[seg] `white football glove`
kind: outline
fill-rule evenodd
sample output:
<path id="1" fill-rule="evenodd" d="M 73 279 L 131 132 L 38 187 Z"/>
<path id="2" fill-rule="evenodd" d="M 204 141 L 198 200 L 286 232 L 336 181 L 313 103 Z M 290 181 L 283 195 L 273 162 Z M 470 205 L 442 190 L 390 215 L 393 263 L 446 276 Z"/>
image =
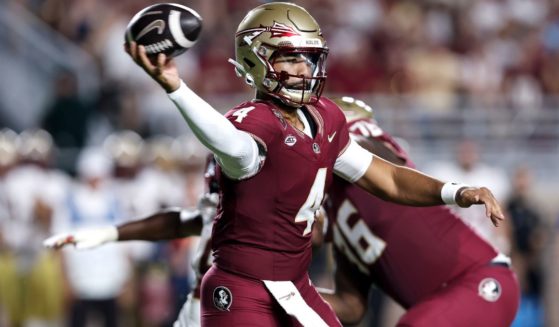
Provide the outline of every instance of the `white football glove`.
<path id="1" fill-rule="evenodd" d="M 201 195 L 198 201 L 197 208 L 202 216 L 204 224 L 211 223 L 215 217 L 217 209 L 219 202 L 219 193 L 205 193 Z"/>
<path id="2" fill-rule="evenodd" d="M 107 226 L 109 227 L 89 228 L 67 233 L 61 233 L 50 237 L 43 242 L 43 246 L 49 248 L 58 249 L 70 244 L 74 245 L 79 250 L 92 249 L 108 242 L 113 242 L 118 240 L 118 229 L 114 226 Z"/>

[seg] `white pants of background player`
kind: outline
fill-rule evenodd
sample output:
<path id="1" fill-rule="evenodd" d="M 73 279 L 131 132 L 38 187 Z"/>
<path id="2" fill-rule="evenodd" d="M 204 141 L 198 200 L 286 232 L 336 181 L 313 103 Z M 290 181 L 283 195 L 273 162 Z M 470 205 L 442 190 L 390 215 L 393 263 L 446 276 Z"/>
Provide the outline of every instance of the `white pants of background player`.
<path id="1" fill-rule="evenodd" d="M 200 327 L 200 299 L 194 298 L 192 293 L 190 293 L 187 298 L 187 300 L 180 311 L 176 321 L 174 322 L 173 327 Z"/>

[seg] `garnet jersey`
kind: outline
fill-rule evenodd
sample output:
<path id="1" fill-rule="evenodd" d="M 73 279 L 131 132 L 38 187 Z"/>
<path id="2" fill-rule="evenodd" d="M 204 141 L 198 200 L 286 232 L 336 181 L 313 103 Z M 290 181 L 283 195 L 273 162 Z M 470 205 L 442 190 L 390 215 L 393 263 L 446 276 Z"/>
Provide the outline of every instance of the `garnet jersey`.
<path id="1" fill-rule="evenodd" d="M 306 273 L 311 257 L 311 230 L 315 215 L 322 202 L 325 190 L 331 183 L 334 164 L 337 158 L 349 144 L 349 136 L 343 114 L 336 104 L 323 97 L 316 105 L 303 108 L 315 123 L 316 133 L 312 138 L 290 125 L 275 106 L 268 102 L 250 102 L 242 104 L 227 113 L 226 117 L 240 130 L 248 132 L 257 142 L 263 154 L 260 170 L 254 176 L 239 180 L 230 179 L 218 168 L 222 196 L 212 235 L 212 247 L 216 265 L 223 270 L 262 280 L 293 280 Z"/>
<path id="2" fill-rule="evenodd" d="M 498 254 L 491 246 L 480 238 L 445 206 L 427 207 L 409 207 L 388 202 L 372 196 L 361 189 L 335 176 L 326 205 L 327 213 L 332 225 L 336 256 L 338 260 L 338 269 L 346 269 L 351 273 L 351 277 L 366 293 L 373 282 L 402 305 L 407 308 L 428 296 L 450 281 L 470 268 L 486 264 Z M 348 124 L 351 135 L 358 135 L 359 143 L 366 148 L 374 148 L 372 140 L 380 141 L 408 166 L 413 166 L 407 155 L 393 139 L 379 128 L 373 120 L 357 120 Z"/>

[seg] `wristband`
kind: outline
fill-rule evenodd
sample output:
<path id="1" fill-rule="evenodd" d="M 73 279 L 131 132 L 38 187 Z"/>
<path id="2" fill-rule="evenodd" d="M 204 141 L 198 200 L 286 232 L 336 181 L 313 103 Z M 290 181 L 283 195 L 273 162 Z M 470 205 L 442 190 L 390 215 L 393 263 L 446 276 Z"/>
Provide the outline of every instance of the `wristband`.
<path id="1" fill-rule="evenodd" d="M 119 234 L 118 229 L 116 226 L 108 226 L 105 228 L 100 229 L 100 231 L 103 235 L 105 241 L 108 242 L 114 242 L 118 241 L 119 237 Z"/>
<path id="2" fill-rule="evenodd" d="M 463 188 L 469 187 L 468 185 L 461 183 L 452 182 L 448 182 L 443 185 L 443 186 L 441 190 L 441 195 L 442 201 L 446 204 L 456 204 L 456 197 L 459 190 Z"/>

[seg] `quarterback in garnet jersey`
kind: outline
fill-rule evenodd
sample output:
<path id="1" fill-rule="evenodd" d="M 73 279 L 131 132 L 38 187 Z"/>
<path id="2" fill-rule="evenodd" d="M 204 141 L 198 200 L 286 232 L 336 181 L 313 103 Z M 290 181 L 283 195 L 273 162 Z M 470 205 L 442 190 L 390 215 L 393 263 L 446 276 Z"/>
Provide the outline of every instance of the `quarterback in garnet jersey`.
<path id="1" fill-rule="evenodd" d="M 397 326 L 485 326 L 490 327 L 509 326 L 514 318 L 519 302 L 519 289 L 508 259 L 483 240 L 446 207 L 410 207 L 388 202 L 375 197 L 336 177 L 328 192 L 329 196 L 325 206 L 331 227 L 337 265 L 337 277 L 339 293 L 354 294 L 361 304 L 351 308 L 364 310 L 370 285 L 374 284 L 408 310 Z M 378 126 L 375 120 L 365 114 L 348 121 L 349 132 L 360 144 L 374 153 L 398 164 L 414 167 L 413 163 L 395 140 Z M 349 113 L 355 112 L 360 103 L 363 114 L 369 109 L 361 102 L 345 97 L 334 100 Z M 341 320 L 351 321 L 359 318 L 360 314 L 354 312 L 339 314 Z M 334 309 L 341 308 L 333 302 Z"/>
<path id="2" fill-rule="evenodd" d="M 292 3 L 273 2 L 261 5 L 250 11 L 240 23 L 235 36 L 236 60 L 230 59 L 240 77 L 256 90 L 256 99 L 233 110 L 224 117 L 188 87 L 180 78 L 173 60 L 161 53 L 155 58 L 148 58 L 145 48 L 132 41 L 125 47 L 135 62 L 166 91 L 195 135 L 215 156 L 218 163 L 222 189 L 219 213 L 211 235 L 215 263 L 204 276 L 201 287 L 201 326 L 243 325 L 276 326 L 340 326 L 339 322 L 331 308 L 320 296 L 309 280 L 307 271 L 311 250 L 310 232 L 333 172 L 372 193 L 402 204 L 424 206 L 451 203 L 466 207 L 475 204 L 484 204 L 489 218 L 496 224 L 504 218 L 500 206 L 488 189 L 442 182 L 412 169 L 394 165 L 371 154 L 349 138 L 342 112 L 329 101 L 320 97 L 326 80 L 325 63 L 328 50 L 319 25 L 305 9 Z"/>
<path id="3" fill-rule="evenodd" d="M 293 280 L 305 274 L 311 258 L 310 241 L 314 213 L 320 206 L 323 190 L 331 184 L 333 167 L 338 155 L 348 146 L 349 140 L 343 113 L 330 101 L 323 97 L 316 105 L 308 106 L 304 114 L 308 115 L 307 119 L 315 125 L 316 132 L 314 137 L 310 137 L 288 123 L 272 103 L 258 102 L 247 102 L 225 115 L 239 129 L 254 135 L 261 147 L 266 149 L 266 156 L 258 173 L 240 183 L 220 174 L 223 197 L 214 228 L 212 241 L 216 267 L 228 271 L 237 271 L 248 277 L 264 280 Z M 245 257 L 237 254 L 242 251 L 250 254 Z M 282 226 L 282 228 L 270 228 L 270 226 Z"/>

